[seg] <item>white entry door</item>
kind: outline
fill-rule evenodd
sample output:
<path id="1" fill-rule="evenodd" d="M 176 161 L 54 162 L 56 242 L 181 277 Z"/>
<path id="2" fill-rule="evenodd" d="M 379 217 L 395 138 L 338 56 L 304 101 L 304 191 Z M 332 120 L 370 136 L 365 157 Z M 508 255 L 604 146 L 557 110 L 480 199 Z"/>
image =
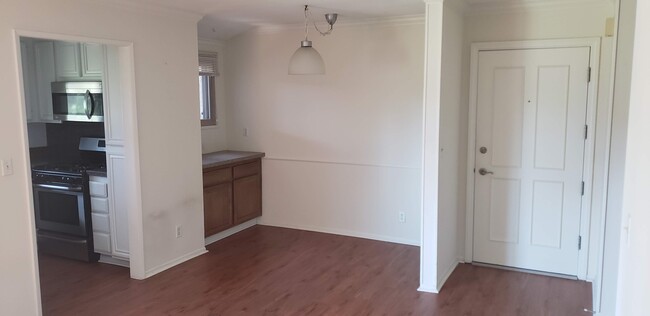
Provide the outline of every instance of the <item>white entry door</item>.
<path id="1" fill-rule="evenodd" d="M 478 65 L 476 151 L 475 170 L 474 261 L 519 268 L 576 276 L 578 272 L 579 232 L 583 185 L 583 164 L 586 129 L 586 115 L 588 92 L 590 47 L 575 48 L 531 49 L 480 52 Z"/>

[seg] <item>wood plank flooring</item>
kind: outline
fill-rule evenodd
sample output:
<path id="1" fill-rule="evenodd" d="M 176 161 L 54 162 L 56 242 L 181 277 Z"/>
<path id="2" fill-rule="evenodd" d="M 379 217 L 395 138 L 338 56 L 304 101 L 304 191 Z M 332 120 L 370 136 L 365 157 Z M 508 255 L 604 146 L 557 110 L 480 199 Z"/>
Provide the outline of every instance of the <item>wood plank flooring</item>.
<path id="1" fill-rule="evenodd" d="M 344 315 L 585 315 L 583 308 L 591 306 L 591 287 L 589 283 L 460 264 L 439 295 L 417 292 L 419 276 L 419 248 L 410 246 L 311 232 L 261 226 L 256 226 L 208 246 L 208 253 L 143 281 L 129 279 L 128 269 L 104 264 L 88 264 L 44 255 L 39 258 L 44 315 Z"/>

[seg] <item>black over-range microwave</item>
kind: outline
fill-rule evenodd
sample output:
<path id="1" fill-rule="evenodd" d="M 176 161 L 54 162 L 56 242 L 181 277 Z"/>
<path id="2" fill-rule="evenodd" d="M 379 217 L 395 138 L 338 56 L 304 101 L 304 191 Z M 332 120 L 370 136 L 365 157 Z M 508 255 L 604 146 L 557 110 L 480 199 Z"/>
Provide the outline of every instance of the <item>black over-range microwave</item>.
<path id="1" fill-rule="evenodd" d="M 53 117 L 55 120 L 83 122 L 104 122 L 103 96 L 102 89 L 102 82 L 51 82 L 52 94 Z"/>

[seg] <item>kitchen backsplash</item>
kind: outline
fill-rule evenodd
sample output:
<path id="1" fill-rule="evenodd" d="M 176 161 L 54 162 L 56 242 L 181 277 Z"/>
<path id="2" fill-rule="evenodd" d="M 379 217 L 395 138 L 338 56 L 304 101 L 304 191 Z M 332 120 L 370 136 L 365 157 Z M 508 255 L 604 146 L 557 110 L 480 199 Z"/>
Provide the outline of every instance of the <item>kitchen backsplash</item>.
<path id="1" fill-rule="evenodd" d="M 79 152 L 79 141 L 81 137 L 87 137 L 104 138 L 105 135 L 103 123 L 89 123 L 65 122 L 56 124 L 46 124 L 47 147 L 30 148 L 30 153 L 33 164 L 49 162 L 63 162 L 70 163 L 84 161 L 100 162 L 105 160 L 105 156 L 103 153 L 83 152 Z"/>

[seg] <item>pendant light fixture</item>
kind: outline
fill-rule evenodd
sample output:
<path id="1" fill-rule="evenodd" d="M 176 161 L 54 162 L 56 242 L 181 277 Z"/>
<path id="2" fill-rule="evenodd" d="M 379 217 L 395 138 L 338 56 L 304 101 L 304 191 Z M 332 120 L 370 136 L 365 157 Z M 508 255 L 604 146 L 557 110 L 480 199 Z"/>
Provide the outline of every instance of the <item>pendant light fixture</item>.
<path id="1" fill-rule="evenodd" d="M 308 38 L 309 32 L 309 22 L 311 15 L 308 5 L 305 5 L 304 11 L 305 21 L 305 39 L 301 41 L 300 46 L 291 57 L 289 64 L 288 71 L 289 75 L 310 75 L 325 74 L 325 64 L 320 54 L 313 48 L 312 43 Z M 334 13 L 325 14 L 326 21 L 329 25 L 329 29 L 325 32 L 320 31 L 315 23 L 313 24 L 315 29 L 322 35 L 325 36 L 331 34 L 333 26 L 337 19 L 338 14 Z"/>

